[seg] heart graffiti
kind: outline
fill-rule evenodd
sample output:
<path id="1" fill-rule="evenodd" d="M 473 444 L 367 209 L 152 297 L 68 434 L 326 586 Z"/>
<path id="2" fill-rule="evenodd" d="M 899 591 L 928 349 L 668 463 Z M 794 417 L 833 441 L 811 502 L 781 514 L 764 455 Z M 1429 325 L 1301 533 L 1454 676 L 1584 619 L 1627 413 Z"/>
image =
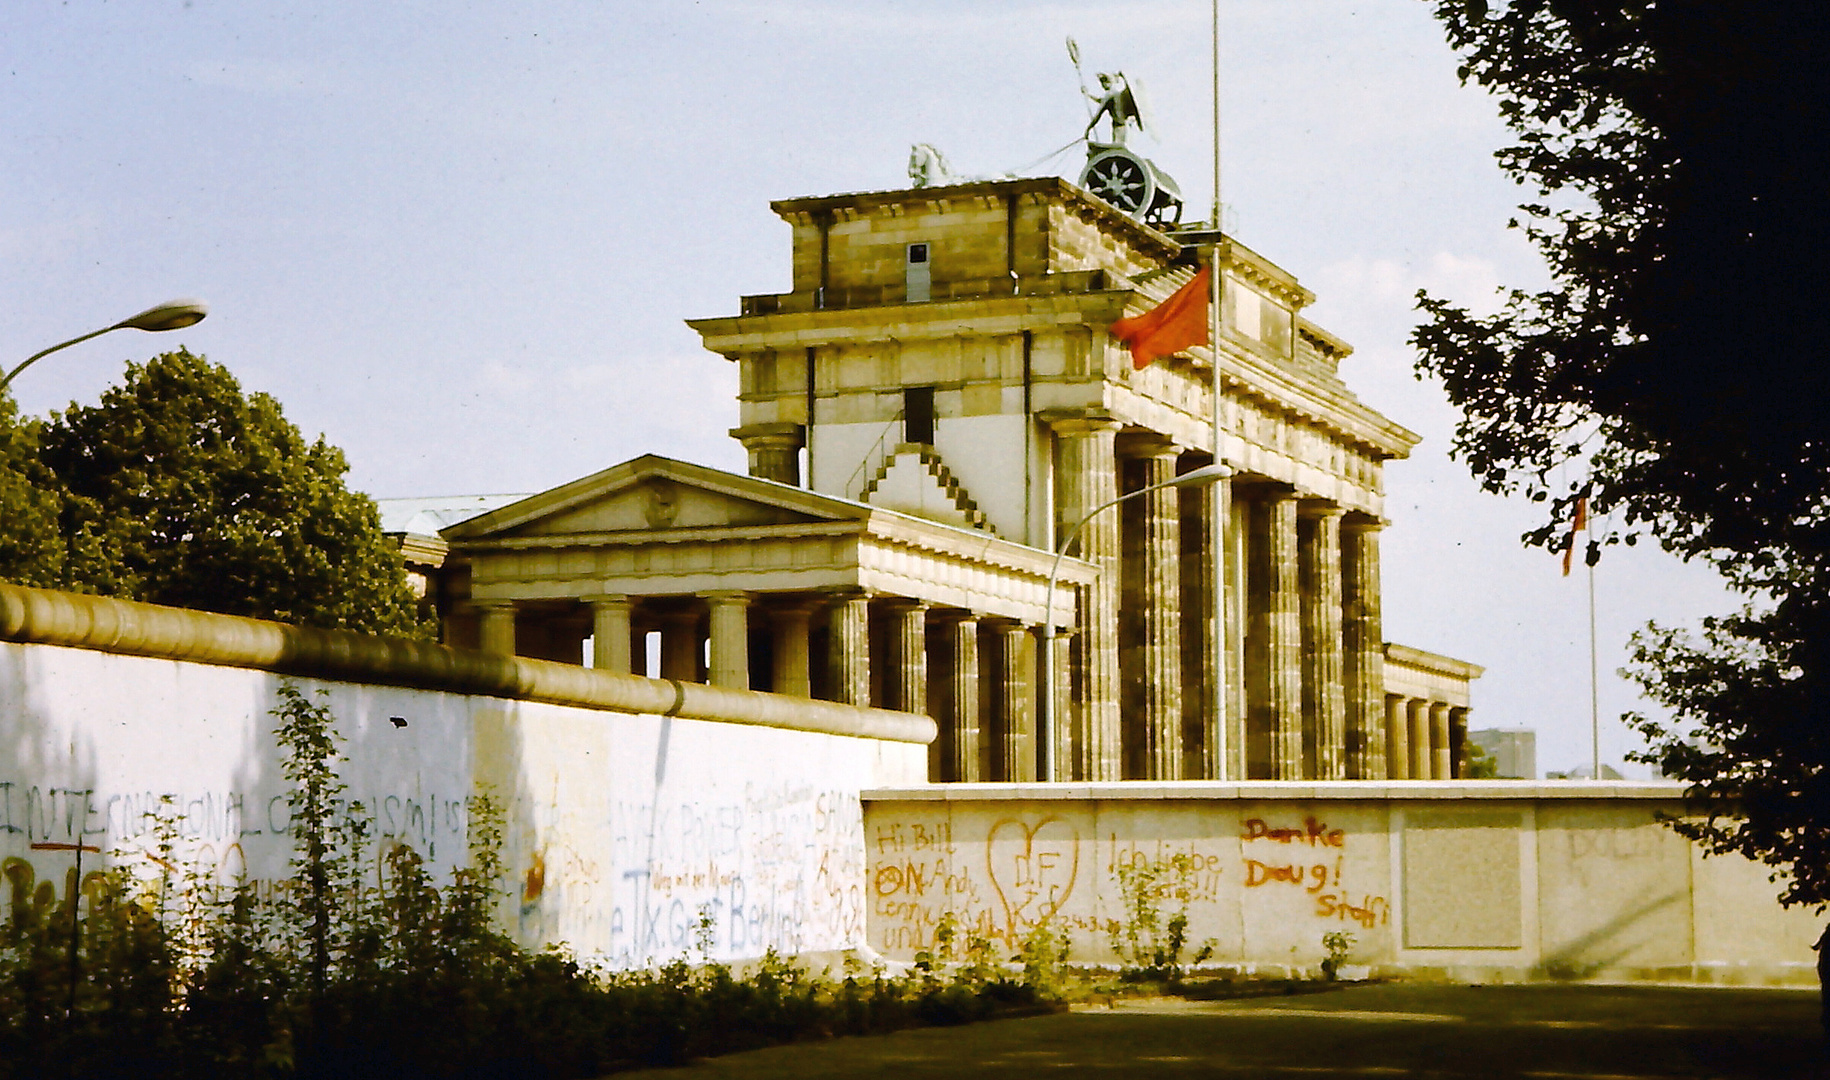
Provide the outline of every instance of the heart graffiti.
<path id="1" fill-rule="evenodd" d="M 1048 817 L 1032 826 L 1015 819 L 1004 819 L 993 825 L 987 836 L 987 869 L 1004 911 L 1004 931 L 1012 941 L 1021 937 L 1028 928 L 1050 921 L 1072 894 L 1078 872 L 1079 834 L 1072 824 L 1059 817 Z"/>

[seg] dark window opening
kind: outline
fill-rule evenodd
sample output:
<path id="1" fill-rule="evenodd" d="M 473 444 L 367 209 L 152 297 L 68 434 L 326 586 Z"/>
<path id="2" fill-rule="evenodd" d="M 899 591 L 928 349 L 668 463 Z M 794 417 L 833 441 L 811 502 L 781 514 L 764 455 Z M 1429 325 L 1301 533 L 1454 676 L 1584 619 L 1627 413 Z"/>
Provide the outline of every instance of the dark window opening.
<path id="1" fill-rule="evenodd" d="M 935 432 L 934 387 L 912 387 L 904 389 L 904 442 L 923 445 L 933 445 Z"/>

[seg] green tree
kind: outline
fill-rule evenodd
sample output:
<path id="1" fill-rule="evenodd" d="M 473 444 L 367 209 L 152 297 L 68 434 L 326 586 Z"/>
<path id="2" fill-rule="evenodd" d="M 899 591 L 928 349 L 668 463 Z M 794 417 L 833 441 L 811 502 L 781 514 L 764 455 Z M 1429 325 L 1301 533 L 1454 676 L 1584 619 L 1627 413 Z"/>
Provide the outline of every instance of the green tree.
<path id="1" fill-rule="evenodd" d="M 321 437 L 309 443 L 267 394 L 246 395 L 227 369 L 180 349 L 128 367 L 124 383 L 105 392 L 97 406 L 75 405 L 41 425 L 38 458 L 56 484 L 65 548 L 60 580 L 65 586 L 144 601 L 330 628 L 401 634 L 418 633 L 415 604 L 398 550 L 382 534 L 374 501 L 344 487 L 345 457 Z"/>
<path id="2" fill-rule="evenodd" d="M 1496 154 L 1502 169 L 1537 193 L 1521 225 L 1546 260 L 1555 285 L 1541 292 L 1510 291 L 1499 314 L 1481 318 L 1445 300 L 1419 294 L 1428 321 L 1414 333 L 1421 372 L 1438 375 L 1463 413 L 1453 449 L 1489 491 L 1526 494 L 1549 511 L 1526 541 L 1551 547 L 1582 495 L 1602 524 L 1584 554 L 1592 564 L 1605 545 L 1649 536 L 1681 556 L 1709 560 L 1751 603 L 1742 614 L 1708 621 L 1699 637 L 1654 627 L 1638 638 L 1633 675 L 1674 714 L 1670 723 L 1634 717 L 1666 775 L 1685 780 L 1700 816 L 1677 826 L 1713 851 L 1737 851 L 1790 872 L 1786 902 L 1830 902 L 1830 408 L 1830 366 L 1821 360 L 1830 314 L 1820 295 L 1830 246 L 1824 141 L 1830 106 L 1825 20 L 1808 4 L 1772 0 L 1436 0 L 1435 9 L 1463 63 L 1459 74 L 1492 92 L 1518 141 Z"/>
<path id="3" fill-rule="evenodd" d="M 0 391 L 0 579 L 47 587 L 58 584 L 62 574 L 65 546 L 59 530 L 59 515 L 62 504 L 55 481 L 38 461 L 38 424 L 20 421 L 12 398 Z"/>

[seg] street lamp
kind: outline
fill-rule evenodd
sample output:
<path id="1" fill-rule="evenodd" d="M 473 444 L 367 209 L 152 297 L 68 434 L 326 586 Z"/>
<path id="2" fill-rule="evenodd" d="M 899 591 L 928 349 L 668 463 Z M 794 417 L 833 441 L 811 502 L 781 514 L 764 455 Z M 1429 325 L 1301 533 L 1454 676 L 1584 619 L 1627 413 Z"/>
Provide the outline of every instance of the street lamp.
<path id="1" fill-rule="evenodd" d="M 118 329 L 135 329 L 152 332 L 160 332 L 184 328 L 196 324 L 206 317 L 208 310 L 203 302 L 195 300 L 174 300 L 148 309 L 112 325 L 84 334 L 43 350 L 26 359 L 0 379 L 0 392 L 4 392 L 16 376 L 35 361 L 54 352 Z"/>
<path id="2" fill-rule="evenodd" d="M 1207 486 L 1233 475 L 1232 467 L 1216 461 L 1163 482 L 1138 489 L 1106 502 L 1085 514 L 1072 528 L 1057 549 L 1049 577 L 1045 602 L 1045 615 L 1042 628 L 1042 695 L 1038 736 L 1038 776 L 1049 780 L 1056 765 L 1052 751 L 1054 728 L 1053 710 L 1055 691 L 1053 603 L 1061 560 L 1085 527 L 1095 516 L 1125 501 L 1168 488 Z"/>

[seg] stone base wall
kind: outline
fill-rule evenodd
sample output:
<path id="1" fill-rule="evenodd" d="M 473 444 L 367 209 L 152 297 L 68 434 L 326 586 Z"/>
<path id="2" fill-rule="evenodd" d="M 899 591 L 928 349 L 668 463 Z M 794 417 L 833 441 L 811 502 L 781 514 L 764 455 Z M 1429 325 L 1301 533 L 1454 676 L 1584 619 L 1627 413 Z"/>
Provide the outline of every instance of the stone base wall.
<path id="1" fill-rule="evenodd" d="M 1014 949 L 1035 926 L 1047 924 L 1069 934 L 1072 962 L 1114 963 L 1110 929 L 1127 923 L 1119 867 L 1160 865 L 1154 900 L 1163 921 L 1186 909 L 1190 955 L 1206 941 L 1214 943 L 1213 965 L 1259 974 L 1315 973 L 1325 955 L 1322 936 L 1337 931 L 1354 935 L 1348 964 L 1382 974 L 1492 981 L 1563 979 L 1690 981 L 1754 985 L 1815 983 L 1813 943 L 1821 924 L 1808 911 L 1779 909 L 1767 869 L 1737 857 L 1708 857 L 1657 820 L 1682 811 L 1678 785 L 1666 783 L 1407 782 L 1403 783 L 1228 783 L 1037 785 L 964 784 L 865 792 L 871 947 L 896 960 L 934 946 L 935 929 L 949 912 L 959 925 Z"/>

